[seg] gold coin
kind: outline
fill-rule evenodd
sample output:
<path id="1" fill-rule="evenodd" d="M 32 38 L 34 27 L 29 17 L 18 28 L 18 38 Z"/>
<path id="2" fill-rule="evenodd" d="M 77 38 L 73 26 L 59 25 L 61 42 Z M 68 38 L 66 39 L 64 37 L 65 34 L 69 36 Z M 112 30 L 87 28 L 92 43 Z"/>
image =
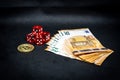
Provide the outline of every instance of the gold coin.
<path id="1" fill-rule="evenodd" d="M 32 44 L 24 43 L 26 44 L 22 44 L 17 47 L 17 49 L 19 52 L 23 52 L 27 53 L 33 51 L 34 50 L 34 46 Z"/>

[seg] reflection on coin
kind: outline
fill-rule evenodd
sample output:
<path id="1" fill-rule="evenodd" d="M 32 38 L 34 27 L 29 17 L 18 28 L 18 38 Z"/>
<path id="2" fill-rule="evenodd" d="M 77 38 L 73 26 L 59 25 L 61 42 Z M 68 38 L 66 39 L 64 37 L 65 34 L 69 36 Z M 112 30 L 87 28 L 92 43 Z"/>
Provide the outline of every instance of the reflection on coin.
<path id="1" fill-rule="evenodd" d="M 17 47 L 17 50 L 20 52 L 27 52 L 25 53 L 30 52 L 34 50 L 34 46 L 32 44 L 24 43 L 26 44 L 22 44 Z"/>

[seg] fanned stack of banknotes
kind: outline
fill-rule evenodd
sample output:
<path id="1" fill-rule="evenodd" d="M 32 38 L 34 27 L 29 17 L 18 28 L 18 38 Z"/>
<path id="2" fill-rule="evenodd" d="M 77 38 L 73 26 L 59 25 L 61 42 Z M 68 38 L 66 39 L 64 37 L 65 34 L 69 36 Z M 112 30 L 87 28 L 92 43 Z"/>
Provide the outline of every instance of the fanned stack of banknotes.
<path id="1" fill-rule="evenodd" d="M 100 66 L 108 56 L 112 53 L 113 53 L 113 50 L 107 48 L 103 46 L 100 42 L 92 33 L 88 28 L 83 28 L 79 29 L 71 29 L 63 30 L 59 30 L 57 34 L 54 35 L 54 37 L 52 37 L 50 41 L 46 43 L 48 45 L 46 49 L 44 50 L 52 52 L 58 55 L 59 55 L 73 59 L 75 59 L 86 62 L 96 64 L 94 65 L 98 65 Z"/>

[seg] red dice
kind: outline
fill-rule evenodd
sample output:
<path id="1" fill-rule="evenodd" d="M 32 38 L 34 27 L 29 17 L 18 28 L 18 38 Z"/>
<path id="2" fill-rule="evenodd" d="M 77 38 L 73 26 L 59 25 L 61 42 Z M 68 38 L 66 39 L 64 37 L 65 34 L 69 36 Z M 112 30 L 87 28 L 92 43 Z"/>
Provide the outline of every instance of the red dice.
<path id="1" fill-rule="evenodd" d="M 34 25 L 32 31 L 38 33 L 42 33 L 43 31 L 43 30 L 42 26 L 36 25 L 35 27 Z"/>
<path id="2" fill-rule="evenodd" d="M 50 33 L 48 32 L 43 32 L 44 42 L 48 42 L 50 39 Z"/>
<path id="3" fill-rule="evenodd" d="M 27 34 L 26 38 L 27 40 L 27 42 L 36 44 L 37 45 L 41 45 L 49 41 L 50 39 L 50 33 L 48 32 L 44 32 L 42 26 L 36 25 L 38 26 L 33 26 L 32 33 Z"/>
<path id="4" fill-rule="evenodd" d="M 37 38 L 35 41 L 36 46 L 37 45 L 41 45 L 45 43 L 44 42 L 43 38 Z"/>
<path id="5" fill-rule="evenodd" d="M 29 35 L 28 33 L 26 37 L 27 41 L 27 42 L 32 43 L 36 42 L 35 41 L 35 34 L 29 33 Z"/>

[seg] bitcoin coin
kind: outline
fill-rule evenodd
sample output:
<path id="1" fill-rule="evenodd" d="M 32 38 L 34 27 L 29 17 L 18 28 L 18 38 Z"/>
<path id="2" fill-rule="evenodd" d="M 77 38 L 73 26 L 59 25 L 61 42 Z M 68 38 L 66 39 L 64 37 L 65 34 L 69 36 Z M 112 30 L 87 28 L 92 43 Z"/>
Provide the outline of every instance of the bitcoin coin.
<path id="1" fill-rule="evenodd" d="M 32 44 L 24 43 L 26 44 L 22 44 L 17 47 L 17 49 L 19 52 L 23 52 L 27 53 L 33 51 L 34 50 L 34 46 Z"/>

